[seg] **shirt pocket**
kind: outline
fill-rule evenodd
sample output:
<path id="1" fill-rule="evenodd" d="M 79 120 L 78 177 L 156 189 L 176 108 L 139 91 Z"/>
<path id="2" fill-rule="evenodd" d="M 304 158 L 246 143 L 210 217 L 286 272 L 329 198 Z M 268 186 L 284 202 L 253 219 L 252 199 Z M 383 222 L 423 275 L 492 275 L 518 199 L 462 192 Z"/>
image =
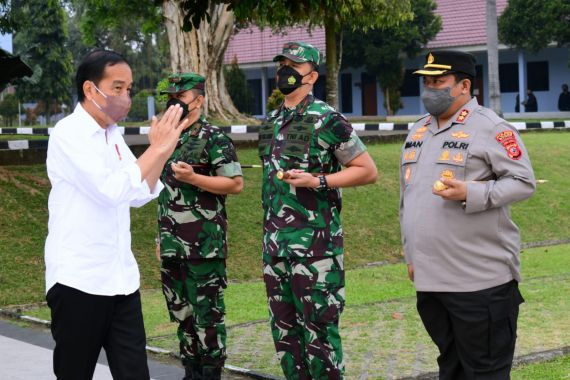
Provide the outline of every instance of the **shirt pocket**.
<path id="1" fill-rule="evenodd" d="M 284 134 L 284 139 L 281 154 L 292 161 L 298 163 L 307 161 L 313 134 L 313 127 L 302 124 L 297 125 L 291 125 Z"/>
<path id="2" fill-rule="evenodd" d="M 204 139 L 190 138 L 184 145 L 181 149 L 176 161 L 181 161 L 185 162 L 189 164 L 199 164 L 197 163 L 208 164 L 207 155 L 204 151 L 208 140 Z"/>
<path id="3" fill-rule="evenodd" d="M 436 158 L 434 181 L 441 178 L 454 179 L 465 181 L 466 175 L 466 165 L 470 152 L 469 153 L 472 143 L 470 138 L 466 140 L 445 140 L 442 145 Z"/>
<path id="4" fill-rule="evenodd" d="M 416 176 L 417 168 L 417 164 L 422 151 L 421 147 L 412 147 L 404 149 L 402 153 L 402 157 L 401 176 L 404 180 L 405 187 L 406 186 L 413 184 Z"/>
<path id="5" fill-rule="evenodd" d="M 270 153 L 272 141 L 273 139 L 274 127 L 273 123 L 266 123 L 261 126 L 259 131 L 258 142 L 258 155 L 261 157 L 268 156 Z"/>

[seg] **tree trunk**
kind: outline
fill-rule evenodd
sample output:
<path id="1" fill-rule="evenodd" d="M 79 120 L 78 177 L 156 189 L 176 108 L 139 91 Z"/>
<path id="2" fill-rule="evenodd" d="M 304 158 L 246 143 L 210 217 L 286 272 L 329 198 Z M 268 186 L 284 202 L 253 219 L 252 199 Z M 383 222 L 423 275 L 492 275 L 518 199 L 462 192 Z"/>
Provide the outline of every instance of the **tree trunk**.
<path id="1" fill-rule="evenodd" d="M 209 4 L 210 23 L 203 19 L 198 29 L 194 28 L 189 32 L 182 31 L 184 13 L 178 0 L 165 0 L 162 5 L 163 13 L 170 49 L 171 68 L 173 72 L 181 72 L 190 71 L 198 73 L 206 78 L 205 91 L 207 96 L 204 108 L 205 115 L 214 117 L 221 121 L 236 121 L 254 123 L 255 119 L 243 115 L 237 110 L 230 97 L 225 85 L 225 81 L 222 68 L 224 55 L 234 28 L 234 14 L 227 10 L 227 4 Z"/>
<path id="2" fill-rule="evenodd" d="M 324 25 L 325 27 L 326 53 L 326 102 L 336 109 L 339 109 L 338 98 L 338 76 L 341 63 L 342 51 L 342 30 L 335 20 L 335 15 L 330 12 L 326 12 Z"/>
<path id="3" fill-rule="evenodd" d="M 486 11 L 487 15 L 486 20 L 487 45 L 488 63 L 489 75 L 488 79 L 489 85 L 490 108 L 499 115 L 502 116 L 501 96 L 498 67 L 499 62 L 498 51 L 497 13 L 496 10 L 496 0 L 487 0 L 486 5 Z"/>

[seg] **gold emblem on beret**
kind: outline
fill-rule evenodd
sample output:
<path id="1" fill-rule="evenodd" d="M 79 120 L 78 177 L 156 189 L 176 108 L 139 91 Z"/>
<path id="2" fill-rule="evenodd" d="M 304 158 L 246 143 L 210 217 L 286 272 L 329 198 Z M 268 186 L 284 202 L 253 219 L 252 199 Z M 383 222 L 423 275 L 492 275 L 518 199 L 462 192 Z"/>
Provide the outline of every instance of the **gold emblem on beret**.
<path id="1" fill-rule="evenodd" d="M 429 54 L 427 58 L 427 62 L 428 64 L 432 64 L 435 60 L 434 56 L 430 53 Z"/>

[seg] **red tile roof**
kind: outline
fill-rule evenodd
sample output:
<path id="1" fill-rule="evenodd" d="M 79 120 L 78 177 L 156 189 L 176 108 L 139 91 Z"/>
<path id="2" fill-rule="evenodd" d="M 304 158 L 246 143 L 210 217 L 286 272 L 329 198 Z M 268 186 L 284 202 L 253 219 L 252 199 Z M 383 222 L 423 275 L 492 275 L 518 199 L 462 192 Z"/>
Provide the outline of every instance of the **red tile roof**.
<path id="1" fill-rule="evenodd" d="M 438 34 L 435 39 L 428 43 L 428 48 L 460 47 L 465 46 L 482 45 L 486 45 L 486 0 L 436 0 L 437 6 L 436 13 L 440 15 L 442 19 L 442 29 Z M 500 15 L 504 10 L 507 4 L 508 0 L 496 0 L 497 8 L 497 15 Z"/>
<path id="2" fill-rule="evenodd" d="M 230 63 L 235 55 L 240 65 L 267 62 L 271 62 L 273 57 L 280 52 L 283 44 L 290 41 L 301 41 L 309 43 L 320 49 L 324 55 L 325 47 L 325 34 L 323 28 L 316 28 L 310 33 L 304 27 L 286 28 L 286 35 L 279 33 L 275 34 L 268 28 L 261 30 L 256 26 L 242 30 L 232 37 L 224 57 L 224 63 Z M 486 45 L 486 0 L 435 0 L 438 5 L 436 11 L 442 18 L 442 29 L 438 34 L 435 39 L 428 43 L 428 48 L 442 48 Z M 507 4 L 508 0 L 496 0 L 498 16 L 502 13 Z"/>
<path id="3" fill-rule="evenodd" d="M 323 28 L 315 28 L 309 33 L 305 27 L 288 28 L 285 35 L 280 33 L 274 34 L 271 29 L 267 28 L 260 30 L 256 25 L 250 28 L 242 30 L 232 37 L 224 57 L 224 63 L 230 63 L 235 56 L 240 64 L 267 62 L 271 62 L 274 56 L 280 53 L 284 43 L 294 41 L 302 41 L 311 44 L 321 50 L 324 55 L 325 49 L 325 33 Z"/>

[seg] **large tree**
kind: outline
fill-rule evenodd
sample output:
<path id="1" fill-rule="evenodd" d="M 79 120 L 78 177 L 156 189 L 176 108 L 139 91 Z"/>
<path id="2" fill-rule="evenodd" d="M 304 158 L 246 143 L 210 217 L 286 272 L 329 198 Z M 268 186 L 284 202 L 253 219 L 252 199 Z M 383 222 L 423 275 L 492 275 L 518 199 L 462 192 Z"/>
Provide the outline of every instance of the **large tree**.
<path id="1" fill-rule="evenodd" d="M 222 68 L 224 55 L 234 28 L 234 15 L 223 1 L 189 0 L 75 0 L 86 2 L 88 6 L 83 19 L 84 25 L 96 25 L 97 22 L 110 23 L 116 22 L 128 17 L 146 22 L 146 28 L 157 26 L 165 28 L 170 59 L 170 72 L 189 71 L 197 72 L 206 78 L 206 101 L 205 112 L 219 120 L 228 121 L 233 120 L 254 121 L 238 113 L 226 89 Z M 83 31 L 89 34 L 89 28 L 84 26 Z M 157 22 L 156 15 L 160 15 Z"/>
<path id="2" fill-rule="evenodd" d="M 499 28 L 499 39 L 504 43 L 508 45 L 534 52 L 546 47 L 551 43 L 555 43 L 559 46 L 570 46 L 570 1 L 566 0 L 509 0 L 508 4 L 503 13 L 499 18 L 498 26 Z"/>
<path id="3" fill-rule="evenodd" d="M 365 32 L 345 30 L 345 45 L 343 63 L 343 67 L 365 67 L 366 71 L 377 78 L 384 95 L 386 108 L 388 115 L 393 115 L 401 106 L 399 89 L 402 85 L 404 74 L 404 57 L 413 58 L 417 56 L 429 41 L 434 38 L 441 29 L 441 18 L 434 13 L 437 4 L 432 0 L 411 0 L 411 7 L 413 14 L 413 19 L 382 29 L 372 29 Z"/>
<path id="4" fill-rule="evenodd" d="M 14 37 L 14 49 L 32 68 L 35 74 L 28 80 L 22 80 L 17 90 L 21 98 L 29 100 L 37 100 L 45 105 L 45 110 L 48 121 L 51 113 L 56 110 L 58 105 L 70 100 L 71 75 L 72 70 L 71 55 L 65 45 L 67 34 L 65 14 L 60 1 L 56 0 L 12 0 L 12 10 L 17 13 L 17 20 L 19 24 L 19 30 Z"/>

